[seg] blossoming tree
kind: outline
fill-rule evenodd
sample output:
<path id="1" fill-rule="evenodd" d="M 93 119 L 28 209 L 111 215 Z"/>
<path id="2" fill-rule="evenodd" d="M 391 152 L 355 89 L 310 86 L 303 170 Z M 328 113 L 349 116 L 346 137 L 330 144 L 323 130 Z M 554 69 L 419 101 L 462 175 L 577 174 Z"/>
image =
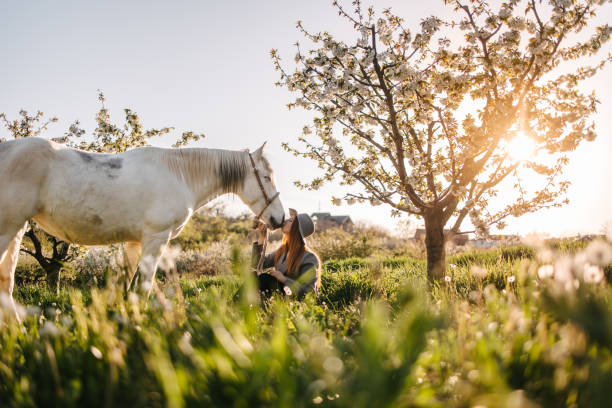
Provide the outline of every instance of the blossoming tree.
<path id="1" fill-rule="evenodd" d="M 303 128 L 302 149 L 285 143 L 284 148 L 296 155 L 316 160 L 323 174 L 306 182 L 295 182 L 301 188 L 314 189 L 336 178 L 351 191 L 333 201 L 382 203 L 390 206 L 395 215 L 403 213 L 423 218 L 426 230 L 427 270 L 429 279 L 437 279 L 445 275 L 445 243 L 449 235 L 461 233 L 460 227 L 468 215 L 477 233 L 486 234 L 491 224 L 503 229 L 505 218 L 564 204 L 568 182 L 559 179 L 568 159 L 566 155 L 582 141 L 596 138 L 592 116 L 596 112 L 597 98 L 580 90 L 581 84 L 604 67 L 611 57 L 593 62 L 593 58 L 610 38 L 610 26 L 589 27 L 596 10 L 606 1 L 584 0 L 508 0 L 495 6 L 484 0 L 443 1 L 446 7 L 452 7 L 453 17 L 446 21 L 434 16 L 422 20 L 418 31 L 413 32 L 406 27 L 404 21 L 388 9 L 377 15 L 371 6 L 365 11 L 357 0 L 351 13 L 334 1 L 338 14 L 354 26 L 357 41 L 350 44 L 336 39 L 328 32 L 311 33 L 299 21 L 297 27 L 314 48 L 305 53 L 297 42 L 296 69 L 291 73 L 283 65 L 277 50 L 271 50 L 272 59 L 281 78 L 277 84 L 299 94 L 288 108 L 301 107 L 315 112 L 312 124 Z M 514 181 L 515 194 L 502 209 L 491 210 L 490 203 L 504 180 Z M 520 159 L 510 153 L 510 145 L 520 136 L 529 138 L 540 155 Z M 522 186 L 531 171 L 543 184 L 532 192 Z"/>

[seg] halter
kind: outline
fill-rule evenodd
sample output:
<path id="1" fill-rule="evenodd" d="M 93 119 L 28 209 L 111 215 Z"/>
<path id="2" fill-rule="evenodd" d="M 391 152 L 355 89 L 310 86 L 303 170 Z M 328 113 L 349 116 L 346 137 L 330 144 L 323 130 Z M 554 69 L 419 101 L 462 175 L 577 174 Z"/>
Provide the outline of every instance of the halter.
<path id="1" fill-rule="evenodd" d="M 274 200 L 278 197 L 280 193 L 278 191 L 272 198 L 268 198 L 262 182 L 260 176 L 260 175 L 253 158 L 250 152 L 248 152 L 251 163 L 258 183 L 265 200 L 266 200 L 266 204 L 256 217 L 256 222 L 260 219 L 264 212 Z M 259 258 L 256 270 L 258 275 L 262 274 L 263 268 L 263 263 L 265 256 L 265 252 L 267 248 L 268 236 L 267 229 L 265 237 L 262 247 L 262 250 Z"/>
<path id="2" fill-rule="evenodd" d="M 256 221 L 260 219 L 264 212 L 274 200 L 278 197 L 280 193 L 278 192 L 272 197 L 268 199 L 268 195 L 267 195 L 260 177 L 260 175 L 253 158 L 250 152 L 248 152 L 249 157 L 258 183 L 264 198 L 266 200 L 266 204 L 256 217 Z"/>

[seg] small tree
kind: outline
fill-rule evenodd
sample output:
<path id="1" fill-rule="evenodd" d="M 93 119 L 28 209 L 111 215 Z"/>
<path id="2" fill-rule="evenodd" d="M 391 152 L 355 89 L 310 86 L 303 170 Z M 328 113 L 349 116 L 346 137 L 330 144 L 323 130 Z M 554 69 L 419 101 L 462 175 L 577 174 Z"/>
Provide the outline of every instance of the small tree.
<path id="1" fill-rule="evenodd" d="M 118 153 L 123 152 L 131 148 L 148 145 L 149 139 L 169 133 L 173 128 L 152 129 L 144 131 L 138 115 L 130 109 L 124 109 L 125 115 L 125 124 L 120 127 L 111 123 L 109 113 L 104 104 L 105 100 L 104 94 L 100 91 L 98 97 L 102 106 L 96 116 L 97 126 L 93 133 L 93 139 L 88 141 L 82 139 L 79 144 L 75 139 L 79 139 L 86 133 L 80 126 L 79 121 L 75 121 L 64 135 L 51 140 L 73 147 L 88 151 L 111 153 Z M 30 222 L 28 229 L 24 236 L 30 241 L 30 245 L 22 244 L 21 251 L 34 257 L 45 272 L 47 284 L 52 288 L 59 290 L 60 273 L 65 263 L 75 258 L 79 253 L 79 247 L 60 240 L 48 234 L 36 226 L 34 222 Z M 45 119 L 43 113 L 39 111 L 31 117 L 26 110 L 20 110 L 18 119 L 9 120 L 4 113 L 0 113 L 0 118 L 13 139 L 37 136 L 41 136 L 51 123 L 57 122 L 58 118 Z M 205 135 L 189 131 L 182 134 L 173 147 L 180 147 L 192 141 L 199 139 Z M 49 246 L 51 253 L 46 253 Z"/>
<path id="2" fill-rule="evenodd" d="M 545 2 L 510 0 L 494 6 L 485 0 L 444 1 L 445 5 L 454 9 L 454 17 L 448 22 L 434 16 L 422 20 L 418 31 L 413 33 L 387 8 L 378 19 L 371 7 L 364 13 L 360 1 L 356 0 L 354 12 L 349 13 L 334 1 L 338 14 L 354 26 L 358 39 L 352 44 L 337 40 L 328 32 L 310 33 L 299 21 L 296 26 L 316 48 L 304 53 L 297 43 L 296 70 L 291 74 L 282 66 L 277 50 L 271 50 L 272 59 L 282 79 L 276 84 L 300 95 L 288 108 L 299 107 L 316 112 L 311 126 L 305 126 L 300 141 L 306 146 L 303 151 L 284 143 L 285 150 L 316 161 L 325 174 L 297 186 L 313 190 L 336 177 L 346 186 L 361 185 L 360 189 L 332 201 L 383 203 L 391 206 L 394 216 L 403 213 L 424 218 L 429 279 L 437 279 L 445 275 L 445 226 L 452 220 L 449 233 L 456 234 L 467 215 L 479 234 L 486 234 L 491 224 L 503 228 L 505 218 L 564 204 L 568 182 L 559 179 L 569 153 L 583 140 L 592 140 L 596 137 L 591 117 L 596 111 L 597 97 L 582 93 L 579 86 L 603 67 L 610 57 L 591 66 L 564 65 L 595 55 L 610 37 L 609 25 L 586 29 L 601 1 L 552 0 Z M 509 145 L 523 133 L 547 159 L 528 158 L 520 161 L 509 153 Z M 499 184 L 506 179 L 514 179 L 516 195 L 500 211 L 491 211 L 489 203 L 499 192 Z M 521 179 L 538 174 L 543 186 L 533 193 L 522 188 Z"/>

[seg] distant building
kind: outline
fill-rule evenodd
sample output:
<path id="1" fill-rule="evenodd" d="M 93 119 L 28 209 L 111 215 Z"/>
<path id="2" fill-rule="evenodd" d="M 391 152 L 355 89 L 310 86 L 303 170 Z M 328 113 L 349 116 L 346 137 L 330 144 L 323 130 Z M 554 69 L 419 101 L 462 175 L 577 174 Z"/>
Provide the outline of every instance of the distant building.
<path id="1" fill-rule="evenodd" d="M 458 234 L 453 237 L 452 241 L 455 245 L 459 246 L 463 246 L 467 243 L 469 239 L 467 234 Z M 418 228 L 415 232 L 414 239 L 418 241 L 424 241 L 426 233 L 425 229 Z M 444 229 L 444 233 L 447 237 L 451 233 L 450 230 Z"/>
<path id="2" fill-rule="evenodd" d="M 348 232 L 353 232 L 354 224 L 349 215 L 332 215 L 328 212 L 318 212 L 311 215 L 315 224 L 315 230 L 320 232 L 326 230 L 330 228 L 341 228 Z"/>
<path id="3" fill-rule="evenodd" d="M 490 235 L 488 238 L 478 239 L 470 241 L 473 246 L 477 248 L 490 248 L 504 246 L 516 245 L 520 243 L 520 237 L 517 235 Z"/>

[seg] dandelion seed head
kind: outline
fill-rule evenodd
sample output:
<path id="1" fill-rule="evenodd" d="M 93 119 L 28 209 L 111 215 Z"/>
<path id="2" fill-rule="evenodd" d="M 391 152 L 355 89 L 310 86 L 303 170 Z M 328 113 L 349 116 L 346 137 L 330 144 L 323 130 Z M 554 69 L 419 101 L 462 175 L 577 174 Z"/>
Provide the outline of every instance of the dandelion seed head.
<path id="1" fill-rule="evenodd" d="M 178 246 L 172 246 L 166 248 L 160 258 L 159 263 L 159 268 L 167 272 L 174 269 L 176 266 L 176 260 L 178 259 L 182 252 L 181 248 Z"/>
<path id="2" fill-rule="evenodd" d="M 486 277 L 487 273 L 487 270 L 484 268 L 480 266 L 476 265 L 472 265 L 470 269 L 471 274 L 477 277 L 482 278 Z"/>
<path id="3" fill-rule="evenodd" d="M 323 362 L 323 367 L 325 370 L 334 374 L 339 374 L 343 369 L 343 362 L 337 357 L 333 356 L 325 359 L 324 364 Z"/>
<path id="4" fill-rule="evenodd" d="M 588 245 L 586 249 L 586 258 L 591 264 L 603 266 L 608 265 L 612 260 L 612 247 L 606 242 L 599 240 L 595 240 Z"/>
<path id="5" fill-rule="evenodd" d="M 52 322 L 48 320 L 44 322 L 43 326 L 39 331 L 40 336 L 43 337 L 53 337 L 57 336 L 58 332 L 59 332 L 57 326 Z"/>
<path id="6" fill-rule="evenodd" d="M 587 264 L 584 267 L 583 276 L 583 280 L 588 283 L 599 284 L 604 278 L 604 273 L 602 268 L 599 265 Z"/>
<path id="7" fill-rule="evenodd" d="M 554 269 L 553 265 L 543 265 L 538 268 L 537 274 L 539 279 L 544 280 L 550 278 L 554 275 Z"/>
<path id="8" fill-rule="evenodd" d="M 98 359 L 102 359 L 103 356 L 101 351 L 96 347 L 95 346 L 91 346 L 90 351 L 94 357 Z"/>
<path id="9" fill-rule="evenodd" d="M 554 280 L 563 283 L 570 282 L 573 278 L 572 267 L 572 260 L 566 257 L 559 260 L 555 263 L 554 270 Z"/>

